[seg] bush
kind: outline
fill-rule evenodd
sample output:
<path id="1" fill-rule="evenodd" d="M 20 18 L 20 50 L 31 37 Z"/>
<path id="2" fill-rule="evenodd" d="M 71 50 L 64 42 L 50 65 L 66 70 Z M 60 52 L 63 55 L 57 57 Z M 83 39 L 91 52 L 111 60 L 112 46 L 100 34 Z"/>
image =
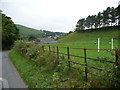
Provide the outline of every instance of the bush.
<path id="1" fill-rule="evenodd" d="M 19 52 L 23 55 L 25 55 L 27 52 L 28 47 L 29 48 L 32 43 L 28 42 L 24 40 L 17 40 L 19 41 L 15 41 L 13 49 Z"/>
<path id="2" fill-rule="evenodd" d="M 34 43 L 23 40 L 18 40 L 20 41 L 16 41 L 14 44 L 14 45 L 13 49 L 18 52 L 19 52 L 28 59 L 28 60 L 33 61 L 39 66 L 43 69 L 42 70 L 46 71 L 47 69 L 47 71 L 51 70 L 55 70 L 53 69 L 57 66 L 58 62 L 56 55 L 53 53 L 48 52 L 46 49 L 46 51 L 44 50 L 43 52 L 43 49 L 41 45 L 39 44 L 34 44 Z"/>

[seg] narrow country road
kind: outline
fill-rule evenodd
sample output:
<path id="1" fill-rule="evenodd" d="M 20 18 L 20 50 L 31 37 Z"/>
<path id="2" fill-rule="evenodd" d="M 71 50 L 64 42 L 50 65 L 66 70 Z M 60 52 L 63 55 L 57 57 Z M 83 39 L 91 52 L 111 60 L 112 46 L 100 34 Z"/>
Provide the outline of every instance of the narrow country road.
<path id="1" fill-rule="evenodd" d="M 5 83 L 6 87 L 13 88 L 27 88 L 27 86 L 22 79 L 14 66 L 11 62 L 8 56 L 9 51 L 3 51 L 2 54 L 2 78 L 5 80 L 3 82 Z M 4 88 L 4 85 L 3 86 Z"/>

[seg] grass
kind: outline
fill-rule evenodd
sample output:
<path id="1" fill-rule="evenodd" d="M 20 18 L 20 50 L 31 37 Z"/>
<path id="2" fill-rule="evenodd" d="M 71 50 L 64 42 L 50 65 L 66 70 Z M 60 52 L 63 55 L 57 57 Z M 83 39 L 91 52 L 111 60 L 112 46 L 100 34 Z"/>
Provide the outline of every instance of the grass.
<path id="1" fill-rule="evenodd" d="M 39 69 L 41 68 L 37 66 L 34 62 L 29 62 L 31 61 L 26 60 L 26 58 L 25 58 L 21 55 L 19 55 L 21 54 L 17 52 L 12 50 L 9 55 L 10 55 L 10 57 L 13 63 L 16 67 L 18 71 L 19 71 L 21 76 L 27 84 L 29 88 L 49 88 L 49 87 L 53 82 L 52 83 L 53 79 L 52 81 L 52 74 L 54 73 L 50 72 L 52 73 L 48 72 L 50 73 L 44 72 L 43 72 Z"/>
<path id="2" fill-rule="evenodd" d="M 55 70 L 51 71 L 53 70 L 46 72 L 42 70 L 48 66 L 43 67 L 39 67 L 37 64 L 32 61 L 28 60 L 19 53 L 13 50 L 11 50 L 9 54 L 10 57 L 13 63 L 19 72 L 21 76 L 25 82 L 28 86 L 30 88 L 94 88 L 92 87 L 97 88 L 99 88 L 112 87 L 110 83 L 109 85 L 110 80 L 109 82 L 109 74 L 108 76 L 104 71 L 101 75 L 100 72 L 97 77 L 95 76 L 89 76 L 89 80 L 87 84 L 88 86 L 85 85 L 85 77 L 84 73 L 83 73 L 79 71 L 68 68 L 68 66 L 65 66 L 61 64 L 57 66 Z M 106 79 L 106 74 L 107 76 L 107 78 Z M 94 72 L 96 72 L 95 70 Z"/>
<path id="3" fill-rule="evenodd" d="M 60 43 L 66 42 L 70 42 L 81 41 L 79 42 L 91 40 L 97 41 L 96 40 L 99 36 L 101 39 L 104 38 L 118 38 L 119 33 L 118 32 L 120 31 L 120 27 L 118 26 L 116 27 L 109 27 L 97 29 L 86 30 L 85 32 L 85 30 L 77 32 L 72 33 L 58 40 Z"/>
<path id="4" fill-rule="evenodd" d="M 109 31 L 107 30 L 103 31 L 105 30 L 90 31 L 92 32 L 88 31 L 75 32 L 69 35 L 58 40 L 59 42 L 60 43 L 52 44 L 43 44 L 47 47 L 45 48 L 48 49 L 48 46 L 68 47 L 77 48 L 87 48 L 89 49 L 94 48 L 92 49 L 97 49 L 97 43 L 95 46 L 94 42 L 98 43 L 97 42 L 97 38 L 100 37 L 100 49 L 111 49 L 111 39 L 114 38 L 114 49 L 118 49 L 119 47 L 119 43 L 118 32 L 120 29 L 118 28 L 108 28 L 110 29 Z M 100 87 L 105 86 L 102 84 L 106 84 L 106 86 L 110 87 L 114 87 L 113 83 L 109 79 L 112 77 L 114 73 L 106 73 L 113 70 L 115 64 L 111 63 L 95 61 L 93 61 L 89 59 L 87 59 L 88 72 L 90 72 L 98 76 L 93 76 L 89 74 L 88 75 L 89 81 L 93 81 L 94 82 L 90 85 L 91 87 L 95 87 L 95 84 L 99 86 L 100 85 Z M 111 61 L 115 62 L 115 51 L 113 50 L 100 50 L 99 54 L 97 50 L 87 50 L 87 57 L 92 58 L 103 60 Z M 84 50 L 78 49 L 70 49 L 70 54 L 75 55 L 81 56 L 84 57 Z M 73 61 L 81 64 L 85 64 L 84 62 L 84 58 L 79 58 L 70 56 L 70 61 Z M 76 65 L 71 63 L 70 65 L 73 67 L 83 70 L 85 70 L 84 66 Z M 61 52 L 67 54 L 67 48 L 59 48 L 59 52 Z M 64 58 L 64 60 L 68 60 L 66 55 L 60 55 L 61 58 Z M 90 68 L 90 67 L 94 67 L 96 68 L 103 69 L 103 71 L 99 71 L 95 69 Z M 54 49 L 52 47 L 51 50 L 53 50 Z M 56 48 L 54 50 L 57 51 Z M 94 81 L 93 79 L 94 77 Z M 101 83 L 101 85 L 99 84 Z M 104 82 L 105 81 L 107 82 Z M 115 85 L 115 82 L 114 83 Z"/>
<path id="5" fill-rule="evenodd" d="M 93 30 L 85 31 L 75 32 L 68 35 L 58 40 L 59 42 L 60 43 L 52 44 L 43 44 L 46 46 L 52 46 L 65 47 L 80 48 L 97 49 L 98 45 L 97 46 L 97 38 L 100 37 L 100 49 L 107 49 L 111 49 L 111 39 L 114 38 L 114 49 L 117 49 L 118 47 L 118 32 L 120 29 L 117 27 L 110 27 L 108 28 L 104 28 Z M 111 61 L 115 62 L 115 51 L 101 50 L 98 54 L 98 50 L 87 50 L 87 52 L 86 53 L 88 58 L 93 58 L 97 59 L 99 58 L 104 60 Z M 88 66 L 93 66 L 97 68 L 101 68 L 106 69 L 109 69 L 104 67 L 112 66 L 113 64 L 112 62 L 112 64 L 105 62 L 93 61 L 89 59 L 87 59 Z M 82 49 L 70 49 L 70 54 L 84 57 L 84 50 Z M 84 64 L 84 58 L 72 57 L 70 57 L 70 60 L 78 63 Z M 67 55 L 67 49 L 65 48 L 59 48 L 59 52 L 66 53 Z M 84 70 L 84 67 L 83 66 L 73 65 L 72 63 L 72 66 L 79 68 L 83 70 Z M 67 56 L 63 55 L 60 57 L 65 57 L 63 58 L 67 59 Z M 94 71 L 92 70 L 90 71 L 94 73 Z M 95 43 L 96 41 L 96 44 L 93 43 Z M 51 49 L 52 51 L 52 48 Z M 56 52 L 56 49 L 55 50 Z"/>
<path id="6" fill-rule="evenodd" d="M 17 27 L 20 31 L 20 37 L 25 37 L 23 38 L 27 37 L 26 38 L 30 36 L 28 35 L 33 35 L 39 38 L 41 38 L 43 36 L 43 32 L 39 30 L 31 28 L 21 25 L 16 24 Z"/>
<path id="7" fill-rule="evenodd" d="M 20 70 L 21 75 L 24 79 L 26 83 L 27 83 L 29 87 L 34 88 L 75 88 L 79 87 L 80 88 L 87 87 L 83 84 L 85 84 L 85 77 L 84 73 L 74 70 L 71 69 L 66 66 L 62 65 L 58 65 L 58 66 L 55 70 L 48 72 L 43 72 L 43 70 L 41 69 L 48 67 L 38 67 L 35 63 L 28 60 L 22 56 L 18 53 L 12 50 L 10 53 L 11 58 L 13 62 L 16 66 L 18 70 L 19 72 Z M 114 38 L 114 49 L 117 48 L 118 48 L 118 40 L 117 38 L 118 34 L 118 30 L 114 28 L 113 28 L 109 31 L 99 31 L 101 30 L 91 32 L 87 31 L 77 32 L 75 32 L 59 40 L 60 43 L 54 44 L 44 44 L 45 46 L 54 46 L 65 47 L 84 48 L 97 48 L 97 45 L 94 44 L 94 42 L 97 42 L 97 39 L 99 35 L 101 38 L 101 44 L 100 48 L 105 49 L 111 49 L 111 44 L 109 44 L 111 40 L 111 38 Z M 93 73 L 98 75 L 97 76 L 93 76 L 89 75 L 88 77 L 89 81 L 88 83 L 88 87 L 110 87 L 114 86 L 114 82 L 111 81 L 112 74 L 113 73 L 109 74 L 105 72 L 112 70 L 112 68 L 113 64 L 109 64 L 105 62 L 93 61 L 87 59 L 87 62 L 88 66 L 93 66 L 95 67 L 104 69 L 105 70 L 101 72 L 93 69 L 88 68 L 88 72 L 89 71 Z M 114 61 L 115 56 L 116 55 L 112 55 L 110 51 L 100 51 L 98 54 L 97 50 L 87 50 L 87 57 L 92 58 L 102 58 L 103 60 Z M 78 50 L 70 49 L 70 54 L 84 56 L 84 51 L 82 50 Z M 78 58 L 70 57 L 70 60 L 73 61 L 83 64 L 84 64 L 84 59 L 80 58 Z M 67 64 L 67 57 L 63 55 L 59 55 L 61 56 L 60 61 L 61 61 Z M 84 67 L 73 64 L 70 64 L 74 67 L 84 70 Z M 63 48 L 59 48 L 59 52 L 67 53 L 67 49 Z M 116 53 L 112 51 L 113 54 L 115 54 Z M 48 47 L 46 48 L 48 51 Z M 51 50 L 53 50 L 52 47 Z"/>
<path id="8" fill-rule="evenodd" d="M 86 54 L 88 58 L 92 58 L 96 59 L 101 58 L 100 60 L 104 60 L 116 62 L 115 61 L 114 58 L 115 60 L 115 56 L 116 55 L 111 55 L 111 52 L 105 51 L 100 51 L 98 54 L 97 50 L 87 50 Z M 89 60 L 91 59 L 87 59 L 87 64 L 88 64 L 89 72 L 93 73 L 97 75 L 99 72 L 96 71 L 98 70 L 94 71 L 94 70 L 90 68 L 89 67 L 93 67 L 105 70 L 109 70 L 112 68 L 108 68 L 113 65 L 115 64 L 112 63 L 104 62 Z M 71 55 L 75 55 L 84 57 L 84 50 L 74 49 L 70 49 L 70 53 Z M 73 61 L 77 63 L 84 64 L 86 64 L 84 62 L 84 58 L 82 58 L 70 56 L 70 61 Z M 71 62 L 71 66 L 74 67 L 78 68 L 82 70 L 84 70 L 84 66 L 76 65 L 78 64 L 72 64 Z M 64 59 L 65 62 L 66 60 L 66 64 L 68 64 L 67 61 L 68 60 L 67 57 L 68 59 L 67 55 L 65 55 L 60 54 L 59 57 Z M 59 48 L 59 52 L 66 53 L 67 54 L 67 48 Z M 53 44 L 55 45 L 52 44 L 51 46 L 60 46 L 57 44 L 58 45 Z M 115 54 L 115 51 L 111 51 L 114 53 Z M 58 51 L 56 49 L 53 50 Z M 66 47 L 65 44 L 64 47 Z M 78 48 L 77 46 L 76 48 Z M 47 49 L 47 46 L 46 47 Z M 52 51 L 52 48 L 51 49 Z"/>
<path id="9" fill-rule="evenodd" d="M 66 67 L 62 65 L 58 65 L 58 66 L 55 70 L 46 72 L 45 73 L 42 69 L 46 67 L 40 67 L 38 66 L 33 62 L 29 60 L 28 60 L 19 53 L 13 50 L 11 50 L 9 54 L 10 57 L 13 63 L 19 72 L 21 76 L 24 80 L 30 89 L 31 88 L 72 88 L 76 87 L 76 88 L 80 87 L 78 88 L 83 88 L 84 86 L 85 81 L 84 80 L 84 75 L 81 73 L 77 71 L 73 70 L 69 70 L 69 69 L 66 65 Z M 81 75 L 81 77 L 78 76 Z"/>

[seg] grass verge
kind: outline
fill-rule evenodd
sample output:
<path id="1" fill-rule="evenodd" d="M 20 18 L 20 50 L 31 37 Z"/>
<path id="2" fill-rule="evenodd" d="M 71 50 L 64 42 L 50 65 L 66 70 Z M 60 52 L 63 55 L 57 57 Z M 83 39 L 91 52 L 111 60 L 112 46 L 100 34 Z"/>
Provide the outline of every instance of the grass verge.
<path id="1" fill-rule="evenodd" d="M 52 71 L 51 73 L 49 72 L 50 73 L 43 72 L 45 73 L 41 72 L 39 65 L 38 67 L 34 62 L 32 62 L 25 59 L 27 58 L 25 58 L 21 55 L 19 55 L 21 54 L 17 52 L 12 50 L 9 54 L 12 61 L 15 66 L 19 72 L 21 76 L 27 84 L 29 88 L 49 88 L 53 82 L 52 81 Z"/>
<path id="2" fill-rule="evenodd" d="M 28 60 L 19 53 L 13 50 L 11 50 L 9 54 L 9 55 L 11 59 L 11 60 L 19 72 L 21 76 L 24 80 L 30 89 L 31 88 L 83 88 L 84 86 L 84 80 L 83 76 L 84 77 L 80 72 L 69 70 L 70 69 L 66 66 L 60 65 L 59 64 L 55 70 L 46 72 L 42 70 L 43 68 L 44 67 L 39 67 L 35 62 L 31 61 Z M 81 75 L 80 76 L 80 77 L 77 76 Z"/>

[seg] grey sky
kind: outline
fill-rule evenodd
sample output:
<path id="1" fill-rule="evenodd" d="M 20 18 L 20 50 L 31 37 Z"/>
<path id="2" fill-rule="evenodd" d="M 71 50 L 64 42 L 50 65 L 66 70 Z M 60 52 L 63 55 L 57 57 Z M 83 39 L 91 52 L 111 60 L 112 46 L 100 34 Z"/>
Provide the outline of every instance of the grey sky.
<path id="1" fill-rule="evenodd" d="M 66 32 L 73 31 L 72 28 L 72 24 L 75 29 L 75 26 L 78 20 L 82 18 L 86 18 L 88 15 L 92 15 L 96 14 L 100 11 L 101 11 L 105 10 L 108 6 L 112 7 L 117 7 L 120 0 L 1 0 L 0 2 L 2 6 L 3 7 L 1 7 L 3 11 L 6 15 L 11 17 L 13 21 L 17 24 L 19 24 L 27 26 L 38 29 L 41 29 L 53 31 L 58 32 L 56 31 L 62 32 Z"/>

